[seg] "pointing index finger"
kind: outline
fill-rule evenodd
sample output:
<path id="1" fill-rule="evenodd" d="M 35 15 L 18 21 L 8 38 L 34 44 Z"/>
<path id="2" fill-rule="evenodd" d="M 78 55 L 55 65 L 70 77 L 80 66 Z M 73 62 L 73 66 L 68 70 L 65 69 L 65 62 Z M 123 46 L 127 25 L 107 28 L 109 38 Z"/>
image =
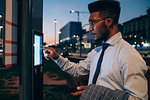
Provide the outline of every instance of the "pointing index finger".
<path id="1" fill-rule="evenodd" d="M 42 49 L 47 49 L 47 47 L 39 47 Z"/>
<path id="2" fill-rule="evenodd" d="M 39 47 L 42 49 L 53 50 L 51 47 Z"/>

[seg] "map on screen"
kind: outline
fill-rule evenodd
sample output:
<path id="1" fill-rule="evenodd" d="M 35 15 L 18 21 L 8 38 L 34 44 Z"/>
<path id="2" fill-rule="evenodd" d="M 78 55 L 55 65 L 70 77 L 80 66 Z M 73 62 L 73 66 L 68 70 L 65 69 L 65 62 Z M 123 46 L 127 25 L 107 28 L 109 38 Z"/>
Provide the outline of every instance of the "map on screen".
<path id="1" fill-rule="evenodd" d="M 34 34 L 34 66 L 42 65 L 42 49 L 40 48 L 42 45 L 43 39 L 42 41 L 42 36 L 40 35 Z"/>

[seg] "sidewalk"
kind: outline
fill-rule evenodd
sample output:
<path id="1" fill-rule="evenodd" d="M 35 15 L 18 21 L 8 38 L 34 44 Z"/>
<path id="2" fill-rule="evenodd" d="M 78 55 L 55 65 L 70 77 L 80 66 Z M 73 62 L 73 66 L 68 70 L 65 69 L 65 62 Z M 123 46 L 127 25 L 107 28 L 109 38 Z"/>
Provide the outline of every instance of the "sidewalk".
<path id="1" fill-rule="evenodd" d="M 11 68 L 13 69 L 7 68 L 1 68 L 0 73 L 0 100 L 18 100 L 19 98 L 19 78 L 18 69 L 17 67 L 15 68 Z"/>
<path id="2" fill-rule="evenodd" d="M 61 71 L 54 63 L 50 63 L 46 61 L 45 60 L 43 67 L 44 67 L 43 76 L 43 100 L 79 100 L 79 98 L 78 97 L 74 97 L 68 93 L 67 94 L 66 89 L 68 89 L 67 82 L 65 78 L 66 77 L 64 72 Z M 0 72 L 0 100 L 19 100 L 19 68 L 17 67 L 12 67 L 14 68 L 6 69 L 1 69 Z"/>

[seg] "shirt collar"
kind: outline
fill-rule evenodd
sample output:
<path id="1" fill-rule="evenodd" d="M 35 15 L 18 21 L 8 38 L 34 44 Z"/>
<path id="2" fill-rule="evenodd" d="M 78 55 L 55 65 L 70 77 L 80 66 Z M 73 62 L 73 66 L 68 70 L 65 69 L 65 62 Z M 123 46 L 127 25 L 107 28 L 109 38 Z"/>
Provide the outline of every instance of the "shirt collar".
<path id="1" fill-rule="evenodd" d="M 121 38 L 122 40 L 122 36 L 120 32 L 117 33 L 106 41 L 106 43 L 111 44 L 109 45 L 114 45 L 118 43 L 120 40 Z"/>

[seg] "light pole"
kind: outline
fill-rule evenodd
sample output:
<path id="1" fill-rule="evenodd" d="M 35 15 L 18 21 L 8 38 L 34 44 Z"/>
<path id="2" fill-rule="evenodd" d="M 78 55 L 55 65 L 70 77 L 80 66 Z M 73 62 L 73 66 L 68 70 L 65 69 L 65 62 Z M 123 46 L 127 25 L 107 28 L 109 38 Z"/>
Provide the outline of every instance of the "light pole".
<path id="1" fill-rule="evenodd" d="M 70 13 L 77 13 L 78 18 L 77 20 L 79 23 L 79 16 L 80 12 L 78 11 L 71 10 Z"/>
<path id="2" fill-rule="evenodd" d="M 57 21 L 58 20 L 54 19 L 54 27 L 55 25 L 54 29 L 55 27 L 54 32 L 55 30 L 54 34 L 55 33 L 54 39 L 54 43 L 56 46 L 56 25 Z"/>
<path id="3" fill-rule="evenodd" d="M 79 23 L 79 19 L 80 13 L 89 13 L 87 12 L 79 11 L 71 10 L 70 13 L 77 13 L 77 20 Z"/>

